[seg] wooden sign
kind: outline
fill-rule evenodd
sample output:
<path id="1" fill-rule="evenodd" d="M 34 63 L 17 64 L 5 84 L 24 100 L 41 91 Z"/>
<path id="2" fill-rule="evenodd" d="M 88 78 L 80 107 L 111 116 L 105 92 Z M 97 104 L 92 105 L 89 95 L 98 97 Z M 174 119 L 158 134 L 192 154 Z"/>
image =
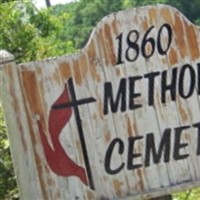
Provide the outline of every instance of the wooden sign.
<path id="1" fill-rule="evenodd" d="M 119 12 L 105 17 L 94 30 L 86 47 L 78 54 L 56 58 L 38 62 L 34 62 L 17 65 L 10 63 L 5 64 L 2 71 L 2 97 L 12 150 L 13 158 L 21 194 L 21 199 L 49 199 L 53 200 L 96 199 L 136 199 L 149 198 L 196 186 L 200 184 L 200 30 L 175 9 L 168 6 L 159 5 L 145 7 Z"/>

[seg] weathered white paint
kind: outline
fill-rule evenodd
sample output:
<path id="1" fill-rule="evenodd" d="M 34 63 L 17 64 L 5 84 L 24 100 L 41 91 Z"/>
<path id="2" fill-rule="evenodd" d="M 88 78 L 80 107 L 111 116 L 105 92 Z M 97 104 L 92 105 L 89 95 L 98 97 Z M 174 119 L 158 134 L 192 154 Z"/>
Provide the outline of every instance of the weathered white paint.
<path id="1" fill-rule="evenodd" d="M 78 54 L 60 57 L 43 61 L 34 62 L 17 65 L 13 62 L 1 65 L 0 69 L 2 73 L 1 92 L 6 121 L 8 129 L 14 165 L 22 200 L 29 199 L 53 199 L 86 199 L 90 200 L 97 199 L 146 199 L 189 188 L 199 186 L 200 182 L 199 166 L 200 162 L 200 156 L 196 155 L 197 143 L 197 129 L 188 129 L 184 133 L 181 141 L 189 144 L 186 148 L 182 149 L 180 154 L 191 154 L 188 158 L 177 161 L 170 158 L 170 162 L 164 163 L 162 156 L 160 164 L 152 164 L 148 167 L 143 167 L 133 170 L 127 170 L 126 166 L 117 174 L 111 175 L 106 172 L 104 166 L 106 152 L 112 140 L 119 137 L 124 143 L 125 151 L 120 156 L 116 145 L 112 157 L 112 167 L 116 169 L 123 161 L 127 166 L 128 138 L 140 135 L 146 137 L 146 133 L 154 133 L 156 145 L 159 145 L 164 129 L 190 125 L 200 122 L 200 99 L 197 88 L 190 98 L 184 99 L 178 96 L 175 101 L 171 101 L 168 96 L 165 105 L 160 101 L 161 77 L 156 78 L 155 87 L 154 106 L 147 106 L 148 90 L 147 92 L 148 83 L 143 79 L 137 82 L 136 91 L 142 94 L 135 101 L 144 105 L 140 108 L 123 112 L 110 113 L 106 115 L 103 114 L 104 83 L 108 81 L 112 82 L 114 99 L 118 90 L 120 79 L 132 76 L 140 76 L 152 72 L 168 70 L 178 67 L 178 72 L 185 63 L 194 66 L 200 62 L 200 39 L 199 28 L 190 23 L 184 16 L 175 9 L 168 6 L 159 5 L 138 8 L 111 14 L 103 19 L 94 30 L 86 47 Z M 37 120 L 39 119 L 44 127 L 48 142 L 52 145 L 51 137 L 48 132 L 48 120 L 51 107 L 61 94 L 67 81 L 71 77 L 73 78 L 77 99 L 92 97 L 96 99 L 95 103 L 79 106 L 80 114 L 95 190 L 85 185 L 76 177 L 64 177 L 56 175 L 49 167 L 46 161 L 38 129 Z M 171 45 L 166 55 L 160 55 L 157 48 L 151 58 L 145 59 L 140 53 L 136 61 L 129 62 L 123 58 L 124 63 L 116 65 L 119 41 L 116 37 L 123 32 L 122 53 L 127 47 L 125 36 L 132 30 L 137 30 L 139 34 L 137 44 L 141 44 L 145 33 L 150 26 L 155 26 L 148 36 L 156 40 L 159 28 L 166 23 L 170 24 L 173 33 Z M 59 138 L 63 147 L 72 160 L 85 168 L 85 164 L 74 112 L 69 121 L 63 129 Z M 145 143 L 143 138 L 141 142 L 137 142 L 134 153 L 142 153 L 141 157 L 136 158 L 134 162 L 144 164 Z M 163 44 L 168 42 L 168 34 L 163 30 L 162 40 Z M 1 61 L 13 59 L 11 55 L 2 56 Z M 173 148 L 174 140 L 172 136 L 171 147 Z M 151 47 L 147 47 L 147 52 L 151 51 Z M 189 84 L 188 76 L 186 83 Z M 134 41 L 134 37 L 130 39 Z"/>

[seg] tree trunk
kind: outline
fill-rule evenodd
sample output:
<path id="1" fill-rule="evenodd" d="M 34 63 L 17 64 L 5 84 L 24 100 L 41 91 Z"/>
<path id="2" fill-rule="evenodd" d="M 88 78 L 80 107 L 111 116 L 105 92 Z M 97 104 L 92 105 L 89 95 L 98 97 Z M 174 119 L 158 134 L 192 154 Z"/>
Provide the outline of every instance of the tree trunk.
<path id="1" fill-rule="evenodd" d="M 50 0 L 45 0 L 47 8 L 48 7 L 52 6 L 51 5 Z"/>

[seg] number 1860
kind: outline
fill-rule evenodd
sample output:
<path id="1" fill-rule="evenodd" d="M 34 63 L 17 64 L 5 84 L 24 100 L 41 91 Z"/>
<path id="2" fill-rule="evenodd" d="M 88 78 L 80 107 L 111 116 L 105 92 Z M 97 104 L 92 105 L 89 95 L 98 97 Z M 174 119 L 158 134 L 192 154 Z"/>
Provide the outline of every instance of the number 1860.
<path id="1" fill-rule="evenodd" d="M 165 55 L 168 51 L 170 47 L 172 40 L 172 29 L 170 25 L 166 23 L 161 26 L 158 31 L 157 37 L 156 39 L 152 37 L 149 36 L 150 32 L 155 28 L 155 26 L 151 26 L 146 32 L 143 37 L 141 43 L 141 49 L 138 43 L 139 36 L 139 32 L 136 30 L 132 30 L 127 34 L 126 39 L 126 48 L 124 52 L 123 47 L 123 37 L 124 37 L 123 33 L 119 34 L 116 38 L 118 41 L 118 49 L 117 60 L 116 64 L 123 64 L 125 59 L 130 62 L 132 62 L 136 61 L 140 53 L 144 58 L 149 58 L 154 54 L 156 47 L 160 55 Z M 162 41 L 161 40 L 161 35 L 164 30 L 165 28 L 167 32 L 167 38 L 166 45 L 163 45 Z M 150 51 L 147 51 L 147 46 L 150 45 Z M 134 36 L 134 40 L 130 39 Z"/>

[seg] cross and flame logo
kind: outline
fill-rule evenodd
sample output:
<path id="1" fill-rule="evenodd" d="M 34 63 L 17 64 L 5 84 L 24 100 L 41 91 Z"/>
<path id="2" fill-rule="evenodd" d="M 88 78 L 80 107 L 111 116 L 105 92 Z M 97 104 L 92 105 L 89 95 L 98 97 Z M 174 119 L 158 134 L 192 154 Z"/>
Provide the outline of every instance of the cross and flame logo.
<path id="1" fill-rule="evenodd" d="M 68 88 L 66 83 L 64 90 L 58 99 L 54 102 L 52 106 L 49 114 L 48 125 L 49 133 L 52 141 L 53 147 L 49 144 L 40 121 L 38 121 L 38 127 L 45 156 L 49 167 L 55 174 L 66 177 L 70 176 L 74 176 L 79 177 L 82 182 L 86 185 L 90 185 L 90 188 L 94 190 L 94 186 L 89 161 L 82 127 L 81 120 L 78 107 L 80 105 L 91 103 L 96 101 L 93 97 L 77 100 L 75 93 L 75 90 L 72 78 L 68 79 Z M 79 134 L 86 169 L 85 169 L 74 162 L 67 154 L 61 144 L 59 140 L 59 136 L 61 132 L 64 127 L 69 121 L 72 115 L 73 110 L 74 111 L 77 127 Z M 69 88 L 69 93 L 68 91 Z"/>

